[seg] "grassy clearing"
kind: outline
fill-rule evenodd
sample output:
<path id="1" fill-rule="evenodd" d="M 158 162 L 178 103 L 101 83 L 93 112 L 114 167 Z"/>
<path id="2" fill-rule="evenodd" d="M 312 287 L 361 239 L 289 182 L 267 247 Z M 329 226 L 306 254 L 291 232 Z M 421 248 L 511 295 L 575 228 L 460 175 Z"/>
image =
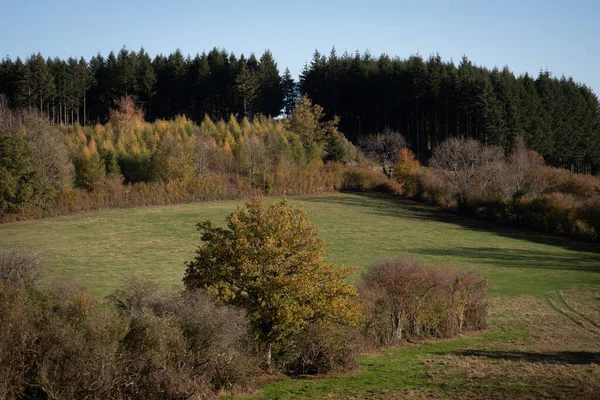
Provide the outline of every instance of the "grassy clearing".
<path id="1" fill-rule="evenodd" d="M 472 221 L 465 221 L 457 217 L 417 203 L 385 197 L 339 194 L 327 196 L 292 199 L 296 204 L 301 202 L 327 242 L 328 260 L 362 269 L 376 258 L 408 254 L 436 264 L 470 266 L 479 270 L 492 281 L 491 296 L 552 295 L 563 289 L 590 289 L 600 286 L 600 249 L 595 245 Z M 184 270 L 183 262 L 191 258 L 198 241 L 195 225 L 202 218 L 221 223 L 242 202 L 211 202 L 207 203 L 105 211 L 56 218 L 0 225 L 0 247 L 26 246 L 41 251 L 47 280 L 57 276 L 69 276 L 87 286 L 98 296 L 106 295 L 132 274 L 158 278 L 165 286 L 179 284 Z"/>
<path id="2" fill-rule="evenodd" d="M 438 397 L 486 398 L 593 397 L 600 389 L 600 256 L 600 246 L 463 219 L 417 203 L 388 197 L 361 195 L 337 194 L 328 196 L 292 199 L 296 203 L 302 203 L 327 242 L 328 260 L 362 269 L 376 258 L 404 254 L 412 255 L 435 264 L 469 266 L 482 272 L 491 281 L 490 329 L 485 333 L 442 342 L 409 345 L 361 357 L 359 370 L 339 376 L 313 379 L 289 379 L 264 385 L 255 397 L 274 398 L 425 398 Z M 183 262 L 191 257 L 198 242 L 195 223 L 202 218 L 221 223 L 241 202 L 219 202 L 138 209 L 116 210 L 4 225 L 0 225 L 0 247 L 27 246 L 41 251 L 47 280 L 55 276 L 69 276 L 86 285 L 98 296 L 105 296 L 132 274 L 155 277 L 166 287 L 179 284 L 184 270 Z"/>

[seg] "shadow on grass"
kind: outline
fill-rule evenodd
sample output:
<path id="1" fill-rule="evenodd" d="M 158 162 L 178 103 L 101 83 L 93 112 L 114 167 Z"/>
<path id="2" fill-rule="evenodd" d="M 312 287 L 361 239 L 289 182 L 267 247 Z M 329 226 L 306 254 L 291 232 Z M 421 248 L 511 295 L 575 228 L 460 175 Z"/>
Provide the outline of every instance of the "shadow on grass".
<path id="1" fill-rule="evenodd" d="M 534 243 L 558 247 L 573 251 L 593 253 L 588 261 L 598 263 L 598 268 L 594 268 L 595 272 L 600 272 L 600 247 L 596 244 L 540 233 L 534 231 L 492 223 L 471 217 L 461 215 L 429 205 L 396 196 L 367 193 L 352 193 L 355 197 L 339 196 L 327 196 L 315 198 L 306 198 L 305 202 L 336 204 L 352 207 L 360 207 L 365 209 L 365 213 L 369 214 L 455 224 L 473 230 L 479 230 L 493 233 L 497 235 L 514 239 L 529 241 Z M 502 257 L 508 257 L 509 255 L 498 254 Z M 581 257 L 577 257 L 578 261 L 582 261 Z M 506 250 L 506 252 L 513 252 L 513 250 Z M 548 257 L 545 252 L 543 257 Z M 470 249 L 475 251 L 480 249 Z"/>
<path id="2" fill-rule="evenodd" d="M 477 357 L 500 360 L 515 361 L 521 361 L 533 363 L 560 364 L 583 365 L 596 364 L 600 364 L 600 353 L 596 352 L 571 352 L 567 351 L 563 352 L 541 353 L 529 352 L 505 351 L 470 350 L 466 350 L 457 352 L 443 353 L 453 355 L 469 357 Z"/>
<path id="3" fill-rule="evenodd" d="M 459 248 L 438 250 L 429 248 L 414 250 L 414 253 L 433 256 L 449 256 L 466 258 L 475 261 L 481 261 L 481 264 L 491 265 L 500 267 L 555 270 L 580 271 L 600 273 L 600 256 L 582 254 L 578 253 L 571 255 L 557 255 L 544 252 L 530 250 L 510 249 L 483 247 L 472 248 L 468 247 L 457 247 Z"/>

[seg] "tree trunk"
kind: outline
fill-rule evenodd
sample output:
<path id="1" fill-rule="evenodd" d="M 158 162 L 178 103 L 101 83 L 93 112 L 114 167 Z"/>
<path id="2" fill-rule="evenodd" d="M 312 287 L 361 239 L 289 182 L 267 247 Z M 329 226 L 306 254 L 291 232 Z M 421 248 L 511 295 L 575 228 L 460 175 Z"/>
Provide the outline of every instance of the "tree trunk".
<path id="1" fill-rule="evenodd" d="M 402 318 L 402 310 L 399 310 L 394 317 L 394 339 L 397 340 L 401 340 L 402 338 L 403 323 Z"/>
<path id="2" fill-rule="evenodd" d="M 266 368 L 269 372 L 271 370 L 272 358 L 272 344 L 270 343 L 268 343 L 266 347 L 265 356 L 265 362 Z"/>

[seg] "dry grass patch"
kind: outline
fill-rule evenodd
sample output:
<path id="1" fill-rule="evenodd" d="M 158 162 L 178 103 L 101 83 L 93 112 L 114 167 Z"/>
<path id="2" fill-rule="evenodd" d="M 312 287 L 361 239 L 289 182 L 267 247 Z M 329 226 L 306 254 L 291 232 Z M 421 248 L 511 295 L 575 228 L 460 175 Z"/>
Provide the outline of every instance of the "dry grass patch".
<path id="1" fill-rule="evenodd" d="M 486 343 L 484 347 L 462 349 L 423 358 L 423 362 L 429 367 L 428 375 L 433 382 L 457 382 L 444 396 L 455 398 L 494 398 L 535 399 L 539 398 L 578 399 L 596 398 L 600 390 L 600 331 L 595 325 L 598 309 L 598 292 L 567 291 L 556 296 L 542 299 L 530 295 L 512 299 L 493 300 L 490 305 L 492 318 L 498 318 L 497 328 L 511 331 L 522 330 L 529 335 L 521 339 L 496 343 Z"/>

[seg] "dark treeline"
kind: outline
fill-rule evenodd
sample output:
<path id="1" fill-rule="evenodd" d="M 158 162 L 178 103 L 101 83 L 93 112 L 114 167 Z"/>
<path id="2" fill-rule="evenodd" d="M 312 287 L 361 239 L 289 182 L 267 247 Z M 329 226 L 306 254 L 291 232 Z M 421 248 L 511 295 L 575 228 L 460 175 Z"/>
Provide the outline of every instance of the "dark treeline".
<path id="1" fill-rule="evenodd" d="M 300 79 L 301 91 L 325 109 L 326 113 L 340 116 L 340 130 L 350 139 L 389 128 L 405 135 L 411 147 L 420 159 L 426 158 L 440 142 L 449 137 L 463 137 L 477 139 L 487 144 L 499 145 L 508 150 L 517 136 L 523 137 L 529 147 L 542 154 L 548 163 L 580 172 L 597 171 L 600 164 L 600 110 L 597 96 L 587 87 L 566 78 L 553 78 L 547 70 L 535 78 L 527 74 L 517 77 L 507 68 L 492 70 L 475 65 L 465 57 L 456 65 L 452 62 L 444 62 L 438 54 L 425 60 L 417 55 L 406 59 L 394 58 L 384 55 L 374 59 L 369 53 L 338 56 L 334 49 L 328 58 L 316 51 L 310 64 L 305 67 Z"/>
<path id="2" fill-rule="evenodd" d="M 289 115 L 300 92 L 307 95 L 323 107 L 328 116 L 339 115 L 340 129 L 353 141 L 366 134 L 391 129 L 404 135 L 419 159 L 426 159 L 439 142 L 449 137 L 475 138 L 487 144 L 499 145 L 508 150 L 518 136 L 523 137 L 529 147 L 542 154 L 548 163 L 580 172 L 597 172 L 600 165 L 600 115 L 598 98 L 589 88 L 570 79 L 552 77 L 549 72 L 541 72 L 536 79 L 526 74 L 517 77 L 507 68 L 492 70 L 474 65 L 465 56 L 457 66 L 434 55 L 425 60 L 418 55 L 403 59 L 383 55 L 376 59 L 368 53 L 338 56 L 333 49 L 328 58 L 316 52 L 311 63 L 306 66 L 297 86 L 288 69 L 282 76 L 271 52 L 267 51 L 258 59 L 253 53 L 247 58 L 215 48 L 209 52 L 186 57 L 179 50 L 167 56 L 159 55 L 153 59 L 142 49 L 137 52 L 123 48 L 118 54 L 98 55 L 89 59 L 47 59 L 36 53 L 24 61 L 5 58 L 0 63 L 0 93 L 5 94 L 11 107 L 37 109 L 55 123 L 64 124 L 106 123 L 109 112 L 119 98 L 129 96 L 143 109 L 146 120 L 167 119 L 184 114 L 199 124 L 206 114 L 213 120 L 227 119 L 231 114 L 240 119 L 260 114 L 274 116 L 284 113 Z"/>
<path id="3" fill-rule="evenodd" d="M 108 121 L 109 112 L 118 98 L 130 96 L 142 108 L 148 121 L 173 118 L 182 113 L 199 123 L 207 114 L 213 120 L 226 119 L 232 114 L 242 118 L 259 114 L 277 116 L 285 109 L 289 113 L 296 95 L 294 82 L 287 68 L 282 78 L 272 54 L 266 50 L 259 60 L 253 53 L 247 58 L 242 54 L 239 58 L 234 54 L 215 48 L 209 52 L 186 57 L 178 50 L 168 56 L 158 55 L 152 60 L 143 48 L 138 52 L 123 49 L 117 54 L 111 53 L 105 58 L 99 54 L 87 61 L 83 58 L 66 60 L 45 58 L 40 54 L 34 54 L 26 60 L 5 58 L 0 63 L 0 92 L 7 96 L 11 107 L 17 109 L 26 108 L 38 110 L 56 123 L 65 124 L 78 123 L 84 125 L 91 122 L 104 123 Z"/>

